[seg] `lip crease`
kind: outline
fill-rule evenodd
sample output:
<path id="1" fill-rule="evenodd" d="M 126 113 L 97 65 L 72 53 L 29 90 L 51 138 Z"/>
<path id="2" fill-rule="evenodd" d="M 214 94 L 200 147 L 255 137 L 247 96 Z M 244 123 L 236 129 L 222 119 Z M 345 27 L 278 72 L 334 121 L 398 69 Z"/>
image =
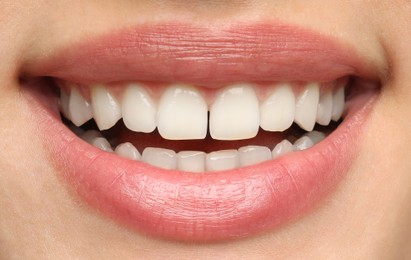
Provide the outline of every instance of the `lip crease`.
<path id="1" fill-rule="evenodd" d="M 337 187 L 349 170 L 357 152 L 356 145 L 373 103 L 373 95 L 352 102 L 341 125 L 323 141 L 306 151 L 294 152 L 278 159 L 252 166 L 229 171 L 199 174 L 176 171 L 163 170 L 137 161 L 131 161 L 100 150 L 86 143 L 74 135 L 60 120 L 53 109 L 48 108 L 37 94 L 30 94 L 31 102 L 42 125 L 43 137 L 51 156 L 63 178 L 92 208 L 96 208 L 124 225 L 153 236 L 173 240 L 205 242 L 246 237 L 281 226 L 293 219 L 308 212 Z M 32 76 L 48 76 L 80 83 L 101 82 L 116 82 L 132 80 L 147 81 L 179 81 L 214 86 L 232 81 L 329 80 L 352 75 L 368 79 L 377 79 L 376 71 L 362 61 L 354 49 L 314 32 L 291 25 L 260 25 L 238 26 L 222 29 L 169 24 L 134 28 L 103 36 L 59 50 L 53 57 L 26 69 Z"/>

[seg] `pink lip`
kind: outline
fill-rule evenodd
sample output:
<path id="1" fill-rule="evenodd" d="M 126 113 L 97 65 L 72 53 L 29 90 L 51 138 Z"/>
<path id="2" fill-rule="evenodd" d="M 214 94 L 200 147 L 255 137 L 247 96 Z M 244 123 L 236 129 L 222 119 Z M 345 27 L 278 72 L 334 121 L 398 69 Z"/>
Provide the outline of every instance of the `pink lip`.
<path id="1" fill-rule="evenodd" d="M 45 108 L 44 102 L 35 99 L 34 106 L 43 112 L 38 113 L 44 129 L 44 139 L 51 140 L 48 144 L 52 156 L 63 176 L 87 203 L 122 223 L 144 233 L 158 237 L 176 240 L 207 241 L 244 237 L 277 227 L 315 207 L 321 199 L 334 190 L 348 171 L 357 150 L 355 146 L 372 103 L 361 100 L 361 109 L 351 109 L 340 127 L 325 140 L 307 151 L 293 153 L 278 159 L 254 166 L 236 170 L 198 175 L 177 171 L 166 171 L 138 162 L 130 161 L 99 150 L 82 141 L 63 125 L 52 110 Z M 349 75 L 360 75 L 365 78 L 375 78 L 374 72 L 362 64 L 353 50 L 316 34 L 297 27 L 264 25 L 244 26 L 221 30 L 174 25 L 163 25 L 124 31 L 65 49 L 53 58 L 30 70 L 33 75 L 45 75 L 78 82 L 102 82 L 123 81 L 128 79 L 196 82 L 213 85 L 229 81 L 248 80 L 258 81 L 273 80 L 330 80 Z"/>

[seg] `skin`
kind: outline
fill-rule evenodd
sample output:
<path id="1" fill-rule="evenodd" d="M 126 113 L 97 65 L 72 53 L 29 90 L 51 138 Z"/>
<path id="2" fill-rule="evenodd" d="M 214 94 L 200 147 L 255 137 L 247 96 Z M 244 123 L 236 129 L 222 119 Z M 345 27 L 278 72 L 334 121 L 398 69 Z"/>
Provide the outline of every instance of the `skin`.
<path id="1" fill-rule="evenodd" d="M 110 0 L 68 1 L 62 0 L 50 1 L 2 0 L 0 4 L 0 134 L 0 244 L 0 255 L 3 259 L 211 259 L 401 259 L 411 256 L 411 155 L 409 148 L 411 141 L 411 84 L 411 53 L 408 48 L 411 44 L 411 1 L 401 0 L 348 1 L 296 0 L 202 1 L 162 0 L 116 1 Z M 46 56 L 49 51 L 87 37 L 90 33 L 97 34 L 130 25 L 153 21 L 154 17 L 158 21 L 181 21 L 201 23 L 212 21 L 231 23 L 238 21 L 264 21 L 275 19 L 304 25 L 353 45 L 361 52 L 366 53 L 381 71 L 382 90 L 358 143 L 359 153 L 342 184 L 313 211 L 276 230 L 241 240 L 207 244 L 178 243 L 150 238 L 121 226 L 91 209 L 70 192 L 59 178 L 36 126 L 42 123 L 32 121 L 32 111 L 17 79 L 24 66 L 36 57 Z"/>

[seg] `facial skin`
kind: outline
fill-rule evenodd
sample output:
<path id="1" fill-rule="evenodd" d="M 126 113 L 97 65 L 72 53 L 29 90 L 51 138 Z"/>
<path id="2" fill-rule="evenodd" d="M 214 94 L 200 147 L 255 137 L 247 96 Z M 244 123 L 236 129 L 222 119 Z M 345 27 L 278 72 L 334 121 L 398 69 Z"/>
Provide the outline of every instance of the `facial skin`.
<path id="1" fill-rule="evenodd" d="M 149 0 L 129 1 L 96 0 L 84 1 L 13 1 L 3 0 L 0 4 L 0 129 L 0 231 L 0 256 L 5 259 L 233 259 L 400 259 L 411 256 L 411 156 L 409 149 L 411 142 L 411 53 L 409 49 L 411 45 L 411 1 L 387 1 L 331 1 L 309 0 L 276 1 L 262 0 L 222 1 L 188 1 Z M 24 68 L 39 57 L 45 57 L 58 48 L 88 37 L 128 26 L 154 22 L 173 21 L 202 24 L 215 23 L 234 24 L 239 21 L 256 22 L 268 22 L 274 19 L 305 26 L 352 45 L 360 52 L 366 54 L 379 71 L 382 88 L 358 144 L 359 153 L 342 184 L 315 209 L 277 229 L 245 239 L 207 244 L 178 243 L 151 238 L 121 226 L 87 206 L 60 179 L 38 126 L 43 123 L 33 120 L 33 111 L 18 79 Z"/>

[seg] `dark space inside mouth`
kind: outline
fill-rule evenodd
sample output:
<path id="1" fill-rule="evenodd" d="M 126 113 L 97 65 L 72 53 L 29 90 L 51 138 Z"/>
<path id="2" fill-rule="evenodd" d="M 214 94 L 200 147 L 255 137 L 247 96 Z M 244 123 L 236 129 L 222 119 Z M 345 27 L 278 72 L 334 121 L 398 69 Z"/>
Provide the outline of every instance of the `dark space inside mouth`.
<path id="1" fill-rule="evenodd" d="M 308 132 L 300 128 L 297 124 L 293 124 L 289 129 L 283 132 L 271 132 L 265 131 L 260 128 L 257 136 L 253 138 L 249 139 L 228 141 L 224 140 L 215 140 L 208 134 L 205 139 L 197 140 L 167 140 L 161 137 L 157 130 L 151 133 L 142 133 L 134 132 L 128 129 L 121 120 L 114 126 L 108 130 L 100 131 L 93 119 L 79 128 L 84 131 L 94 130 L 99 132 L 109 141 L 113 148 L 122 143 L 129 142 L 133 144 L 139 151 L 143 151 L 147 147 L 154 147 L 170 149 L 176 152 L 183 151 L 198 151 L 211 152 L 219 150 L 236 149 L 245 146 L 251 145 L 266 146 L 272 150 L 279 143 L 283 140 L 286 139 L 292 143 Z M 342 120 L 338 122 L 332 122 L 327 126 L 316 125 L 314 130 L 324 133 L 327 136 L 338 127 Z M 62 116 L 63 122 L 71 128 L 75 127 L 71 122 Z"/>

